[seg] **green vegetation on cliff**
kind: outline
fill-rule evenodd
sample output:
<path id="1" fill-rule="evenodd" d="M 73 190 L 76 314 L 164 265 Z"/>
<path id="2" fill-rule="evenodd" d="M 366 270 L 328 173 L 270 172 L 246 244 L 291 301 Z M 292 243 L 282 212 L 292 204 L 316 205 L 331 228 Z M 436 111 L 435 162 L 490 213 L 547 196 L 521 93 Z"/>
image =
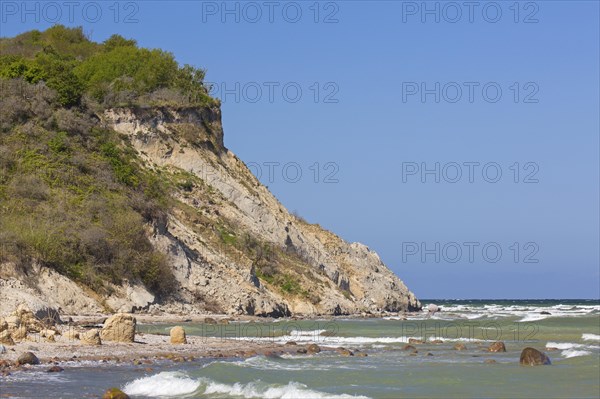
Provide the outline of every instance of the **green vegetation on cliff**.
<path id="1" fill-rule="evenodd" d="M 102 128 L 97 114 L 106 108 L 118 106 L 215 105 L 203 85 L 204 71 L 188 66 L 180 67 L 169 52 L 138 48 L 135 42 L 116 35 L 101 44 L 88 40 L 81 30 L 56 26 L 43 32 L 31 31 L 12 38 L 0 39 L 0 241 L 0 262 L 12 262 L 24 268 L 34 260 L 100 292 L 108 288 L 107 281 L 120 285 L 125 279 L 144 283 L 155 295 L 167 294 L 174 286 L 174 279 L 163 254 L 156 252 L 148 239 L 148 228 L 162 226 L 173 201 L 169 182 L 143 168 L 137 155 L 116 132 Z"/>

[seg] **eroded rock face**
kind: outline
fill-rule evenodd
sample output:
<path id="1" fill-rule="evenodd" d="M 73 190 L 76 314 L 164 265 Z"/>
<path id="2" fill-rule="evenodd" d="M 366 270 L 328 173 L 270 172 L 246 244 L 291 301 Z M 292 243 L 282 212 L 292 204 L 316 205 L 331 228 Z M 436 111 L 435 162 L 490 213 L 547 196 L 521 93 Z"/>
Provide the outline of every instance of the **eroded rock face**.
<path id="1" fill-rule="evenodd" d="M 520 356 L 520 364 L 523 365 L 533 366 L 540 365 L 550 365 L 551 363 L 550 359 L 547 355 L 540 351 L 534 348 L 528 347 L 524 348 Z"/>
<path id="2" fill-rule="evenodd" d="M 290 296 L 258 278 L 251 260 L 233 259 L 218 248 L 202 244 L 202 238 L 195 233 L 191 222 L 173 214 L 166 225 L 152 237 L 153 243 L 161 252 L 168 254 L 176 277 L 181 285 L 180 299 L 192 303 L 200 297 L 200 302 L 209 298 L 220 311 L 230 314 L 245 314 L 278 317 L 299 314 L 313 315 L 320 314 L 343 315 L 365 312 L 376 313 L 421 310 L 421 304 L 398 277 L 387 268 L 376 253 L 360 243 L 348 243 L 317 225 L 311 225 L 290 214 L 254 176 L 242 161 L 223 146 L 223 135 L 219 111 L 215 109 L 197 109 L 173 110 L 158 108 L 154 110 L 111 109 L 100 116 L 103 122 L 118 132 L 128 136 L 133 147 L 148 164 L 191 172 L 214 190 L 214 207 L 193 190 L 181 200 L 193 207 L 205 206 L 208 210 L 205 216 L 235 220 L 240 230 L 238 236 L 248 233 L 261 240 L 296 254 L 306 265 L 305 280 L 300 283 L 312 297 Z"/>
<path id="3" fill-rule="evenodd" d="M 129 314 L 119 313 L 107 318 L 101 331 L 101 340 L 121 342 L 134 342 L 135 340 L 136 322 L 137 324 L 136 318 Z"/>

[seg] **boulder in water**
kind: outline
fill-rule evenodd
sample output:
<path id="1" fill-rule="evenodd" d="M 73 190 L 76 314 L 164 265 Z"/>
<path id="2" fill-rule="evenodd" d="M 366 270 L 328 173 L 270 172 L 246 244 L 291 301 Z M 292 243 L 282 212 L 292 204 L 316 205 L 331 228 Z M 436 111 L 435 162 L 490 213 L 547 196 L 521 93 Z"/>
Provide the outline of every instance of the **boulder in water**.
<path id="1" fill-rule="evenodd" d="M 500 341 L 498 341 L 493 343 L 488 347 L 488 351 L 491 352 L 506 352 L 506 350 L 504 342 Z"/>
<path id="2" fill-rule="evenodd" d="M 308 354 L 315 354 L 320 352 L 321 351 L 320 347 L 316 344 L 311 344 L 306 348 Z"/>
<path id="3" fill-rule="evenodd" d="M 102 397 L 102 399 L 130 399 L 130 397 L 119 389 L 117 388 L 111 388 L 106 391 Z"/>
<path id="4" fill-rule="evenodd" d="M 462 350 L 466 350 L 467 348 L 465 344 L 463 343 L 459 343 L 455 344 L 453 348 L 456 350 L 460 351 Z"/>
<path id="5" fill-rule="evenodd" d="M 548 356 L 542 352 L 530 347 L 525 347 L 520 356 L 520 364 L 523 365 L 535 366 L 538 365 L 550 365 L 551 362 Z"/>

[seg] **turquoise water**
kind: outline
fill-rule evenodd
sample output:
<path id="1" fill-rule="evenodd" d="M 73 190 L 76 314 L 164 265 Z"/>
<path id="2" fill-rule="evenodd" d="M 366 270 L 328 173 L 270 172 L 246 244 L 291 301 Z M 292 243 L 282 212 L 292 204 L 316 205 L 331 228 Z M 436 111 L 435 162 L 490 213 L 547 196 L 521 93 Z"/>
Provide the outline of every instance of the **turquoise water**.
<path id="1" fill-rule="evenodd" d="M 246 398 L 340 398 L 359 397 L 382 398 L 461 398 L 465 397 L 514 398 L 600 398 L 600 303 L 592 301 L 437 301 L 443 311 L 431 317 L 423 313 L 409 316 L 407 320 L 397 317 L 370 319 L 326 319 L 310 321 L 283 320 L 263 323 L 232 323 L 226 326 L 187 324 L 186 331 L 191 335 L 225 337 L 229 339 L 280 342 L 315 343 L 328 346 L 339 346 L 368 353 L 367 357 L 345 357 L 333 352 L 322 352 L 316 355 L 285 355 L 281 358 L 260 356 L 244 359 L 203 359 L 188 363 L 153 364 L 153 372 L 145 372 L 142 366 L 91 365 L 74 367 L 59 375 L 21 373 L 2 380 L 2 393 L 19 397 L 40 397 L 38 392 L 44 392 L 44 397 L 92 397 L 110 386 L 119 386 L 133 397 Z M 528 345 L 545 351 L 552 360 L 552 366 L 536 367 L 521 367 L 518 362 L 521 350 Z M 424 340 L 425 344 L 415 345 L 419 352 L 414 356 L 402 349 L 410 337 Z M 488 353 L 486 347 L 497 339 L 505 341 L 507 353 Z M 140 326 L 143 331 L 168 331 L 171 325 Z M 458 342 L 466 343 L 467 349 L 460 352 L 452 348 Z M 485 359 L 494 359 L 496 364 L 486 364 Z M 431 343 L 438 338 L 444 343 Z"/>

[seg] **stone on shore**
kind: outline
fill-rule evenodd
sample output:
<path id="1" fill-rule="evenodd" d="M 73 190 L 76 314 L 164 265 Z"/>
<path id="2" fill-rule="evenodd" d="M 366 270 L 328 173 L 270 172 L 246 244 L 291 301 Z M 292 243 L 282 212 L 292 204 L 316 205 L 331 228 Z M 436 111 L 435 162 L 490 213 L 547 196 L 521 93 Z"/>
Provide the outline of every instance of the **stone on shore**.
<path id="1" fill-rule="evenodd" d="M 535 366 L 538 365 L 550 365 L 551 362 L 548 356 L 542 352 L 541 352 L 536 349 L 529 347 L 525 347 L 520 356 L 520 364 L 523 365 Z"/>
<path id="2" fill-rule="evenodd" d="M 26 352 L 24 353 L 18 357 L 17 361 L 17 365 L 22 365 L 26 364 L 35 365 L 40 364 L 40 362 L 36 355 L 32 352 Z"/>
<path id="3" fill-rule="evenodd" d="M 187 344 L 186 334 L 184 328 L 180 326 L 174 326 L 170 331 L 170 343 L 173 344 Z"/>
<path id="4" fill-rule="evenodd" d="M 118 313 L 108 318 L 105 322 L 101 332 L 101 338 L 106 341 L 125 342 L 134 342 L 135 338 L 136 322 L 136 318 L 130 314 L 122 313 Z"/>
<path id="5" fill-rule="evenodd" d="M 92 345 L 101 345 L 101 342 L 100 333 L 98 329 L 92 329 L 90 330 L 89 330 L 84 333 L 80 334 L 80 339 L 83 344 Z"/>
<path id="6" fill-rule="evenodd" d="M 488 347 L 488 351 L 491 352 L 506 352 L 506 348 L 504 342 L 500 341 L 498 341 L 493 343 Z"/>
<path id="7" fill-rule="evenodd" d="M 206 317 L 204 320 L 204 323 L 207 324 L 218 324 L 216 320 L 215 319 L 210 317 Z"/>
<path id="8" fill-rule="evenodd" d="M 309 354 L 315 354 L 320 352 L 321 351 L 320 347 L 316 344 L 311 344 L 306 347 L 308 355 Z"/>
<path id="9" fill-rule="evenodd" d="M 411 344 L 422 344 L 424 343 L 423 340 L 418 339 L 414 338 L 409 338 L 409 339 L 408 343 Z"/>

